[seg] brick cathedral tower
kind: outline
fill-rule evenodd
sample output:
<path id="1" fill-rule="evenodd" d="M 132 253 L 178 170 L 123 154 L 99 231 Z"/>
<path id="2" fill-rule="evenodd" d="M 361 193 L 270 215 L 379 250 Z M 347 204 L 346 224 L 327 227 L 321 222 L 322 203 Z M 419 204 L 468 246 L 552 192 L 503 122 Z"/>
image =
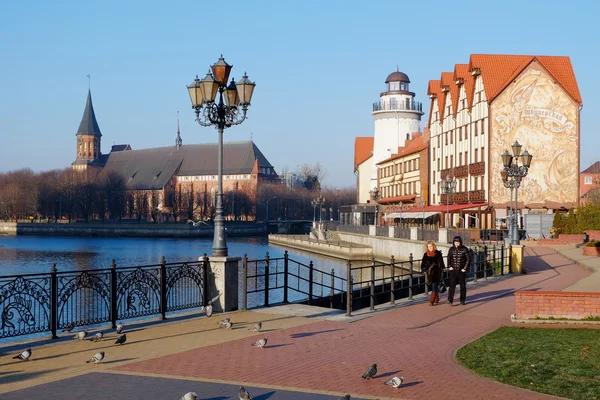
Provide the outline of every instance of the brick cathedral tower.
<path id="1" fill-rule="evenodd" d="M 101 170 L 104 165 L 104 158 L 101 153 L 101 132 L 97 122 L 92 102 L 91 91 L 88 91 L 87 101 L 83 116 L 78 130 L 76 134 L 76 159 L 72 164 L 72 168 L 77 171 L 87 172 L 88 177 L 93 177 Z"/>

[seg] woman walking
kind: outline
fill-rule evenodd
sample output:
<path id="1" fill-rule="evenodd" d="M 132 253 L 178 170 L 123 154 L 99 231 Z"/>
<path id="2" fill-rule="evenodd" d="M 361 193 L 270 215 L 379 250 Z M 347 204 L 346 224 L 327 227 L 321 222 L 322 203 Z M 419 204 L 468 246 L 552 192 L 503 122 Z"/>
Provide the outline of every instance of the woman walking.
<path id="1" fill-rule="evenodd" d="M 426 244 L 426 251 L 423 256 L 421 263 L 421 270 L 426 276 L 426 284 L 430 285 L 431 293 L 429 303 L 433 306 L 439 302 L 439 287 L 442 277 L 442 272 L 445 266 L 441 250 L 437 250 L 435 243 L 429 240 Z"/>

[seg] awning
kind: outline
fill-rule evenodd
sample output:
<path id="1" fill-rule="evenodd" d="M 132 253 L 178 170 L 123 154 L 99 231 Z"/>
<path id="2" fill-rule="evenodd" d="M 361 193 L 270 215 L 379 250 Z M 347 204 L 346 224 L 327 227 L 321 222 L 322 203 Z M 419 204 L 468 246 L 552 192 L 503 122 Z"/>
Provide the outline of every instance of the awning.
<path id="1" fill-rule="evenodd" d="M 426 219 L 434 215 L 439 214 L 441 213 L 439 212 L 410 212 L 406 211 L 408 212 L 396 213 L 392 213 L 388 215 L 384 216 L 384 219 L 393 219 L 397 218 L 404 219 L 421 219 L 425 218 Z"/>

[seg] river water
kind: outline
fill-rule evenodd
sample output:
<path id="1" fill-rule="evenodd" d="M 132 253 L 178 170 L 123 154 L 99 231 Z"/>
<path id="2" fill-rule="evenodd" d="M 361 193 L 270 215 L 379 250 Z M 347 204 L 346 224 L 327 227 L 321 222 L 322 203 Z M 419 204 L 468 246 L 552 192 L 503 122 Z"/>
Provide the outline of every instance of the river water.
<path id="1" fill-rule="evenodd" d="M 72 271 L 108 268 L 113 258 L 118 267 L 159 264 L 162 256 L 166 258 L 167 263 L 189 261 L 195 261 L 205 253 L 210 257 L 212 250 L 212 239 L 182 238 L 129 238 L 72 237 L 27 236 L 0 236 L 0 276 L 49 272 L 53 263 L 59 271 Z M 230 256 L 242 256 L 247 253 L 249 259 L 263 259 L 268 251 L 271 258 L 282 257 L 286 248 L 269 244 L 266 237 L 247 237 L 245 238 L 228 238 L 227 243 Z M 346 271 L 345 261 L 292 249 L 287 249 L 291 259 L 307 264 L 312 260 L 316 269 L 327 271 L 334 269 L 338 276 Z"/>

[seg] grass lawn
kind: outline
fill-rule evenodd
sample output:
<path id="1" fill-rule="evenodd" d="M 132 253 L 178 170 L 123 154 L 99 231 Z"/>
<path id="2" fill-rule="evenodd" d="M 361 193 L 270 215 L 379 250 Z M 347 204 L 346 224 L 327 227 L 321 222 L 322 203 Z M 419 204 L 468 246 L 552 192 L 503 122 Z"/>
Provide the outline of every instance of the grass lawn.
<path id="1" fill-rule="evenodd" d="M 482 376 L 510 385 L 548 394 L 574 399 L 600 400 L 600 329 L 502 327 L 459 350 L 457 358 L 460 363 Z"/>

